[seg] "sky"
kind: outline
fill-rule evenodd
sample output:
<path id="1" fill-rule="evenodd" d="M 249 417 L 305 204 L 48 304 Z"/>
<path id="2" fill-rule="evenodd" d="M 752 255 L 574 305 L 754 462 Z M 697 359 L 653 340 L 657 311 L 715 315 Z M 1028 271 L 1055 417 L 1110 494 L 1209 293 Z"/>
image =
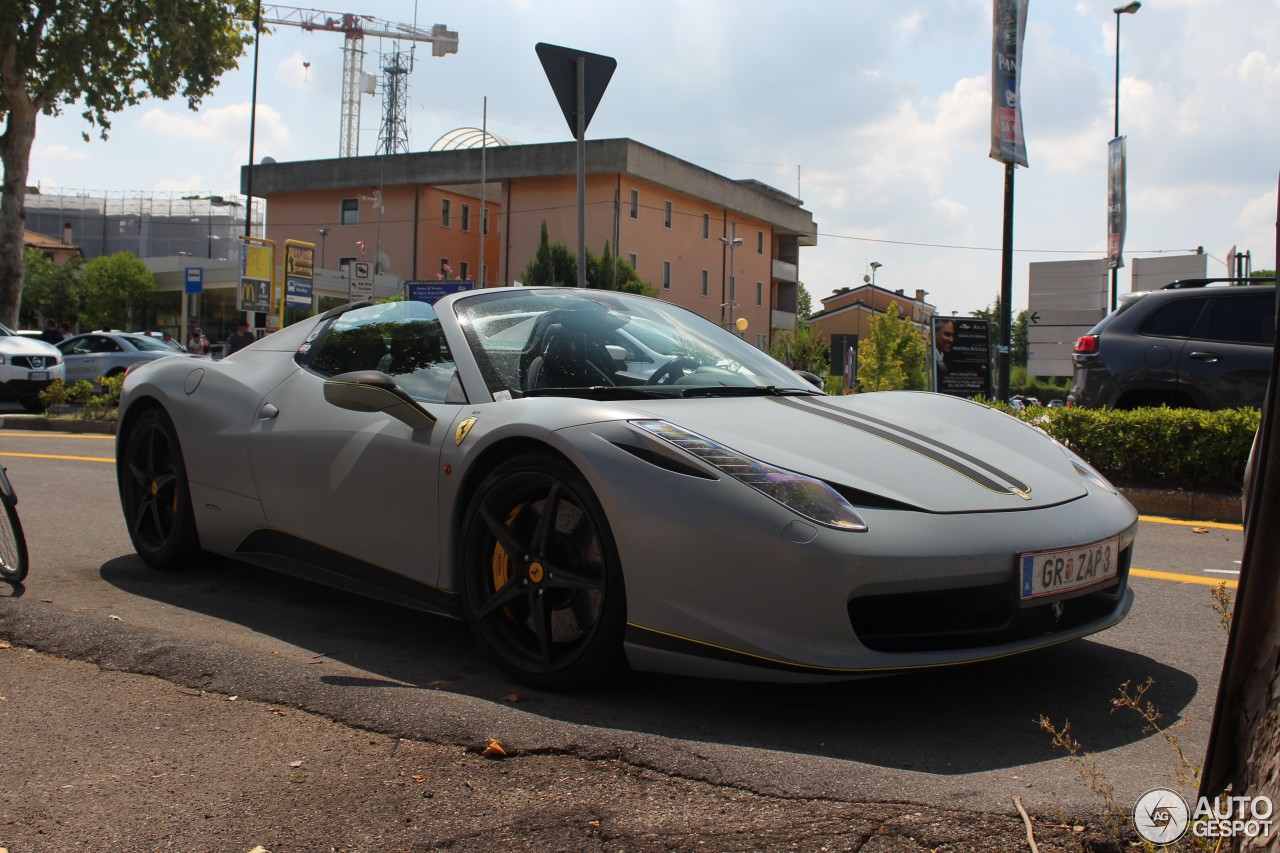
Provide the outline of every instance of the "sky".
<path id="1" fill-rule="evenodd" d="M 1005 168 L 990 157 L 992 0 L 433 0 L 319 0 L 310 7 L 428 28 L 439 22 L 460 33 L 458 54 L 433 59 L 429 45 L 419 45 L 408 97 L 409 150 L 425 150 L 450 129 L 483 124 L 493 133 L 525 144 L 566 141 L 572 138 L 534 52 L 535 43 L 546 42 L 614 57 L 618 67 L 587 131 L 588 139 L 630 138 L 733 179 L 755 179 L 800 198 L 817 223 L 817 246 L 800 250 L 800 277 L 817 308 L 835 289 L 861 284 L 875 261 L 877 286 L 924 291 L 940 312 L 962 314 L 994 304 L 1000 288 Z M 1120 18 L 1120 123 L 1129 154 L 1126 259 L 1182 255 L 1204 247 L 1209 275 L 1225 275 L 1230 247 L 1251 251 L 1253 269 L 1274 269 L 1280 146 L 1280 0 L 1147 0 L 1137 13 Z M 1029 168 L 1015 170 L 1013 308 L 1026 308 L 1029 263 L 1103 258 L 1106 241 L 1106 153 L 1114 122 L 1117 0 L 1030 0 L 1020 85 Z M 194 113 L 181 101 L 149 100 L 114 117 L 108 141 L 100 140 L 74 109 L 38 121 L 28 183 L 50 189 L 236 194 L 248 151 L 253 59 L 250 51 Z M 343 36 L 281 26 L 261 38 L 254 156 L 285 162 L 338 156 Z M 380 94 L 362 99 L 360 153 L 375 153 L 382 106 Z M 367 39 L 364 70 L 377 74 L 391 41 Z"/>

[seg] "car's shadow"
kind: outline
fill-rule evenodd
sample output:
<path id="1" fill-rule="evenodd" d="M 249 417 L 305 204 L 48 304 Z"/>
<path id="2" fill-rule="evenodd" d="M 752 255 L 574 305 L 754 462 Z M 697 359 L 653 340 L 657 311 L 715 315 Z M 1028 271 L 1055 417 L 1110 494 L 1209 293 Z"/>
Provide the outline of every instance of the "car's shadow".
<path id="1" fill-rule="evenodd" d="M 936 774 L 971 773 L 1062 758 L 1036 720 L 1045 715 L 1059 726 L 1069 719 L 1072 733 L 1095 753 L 1146 738 L 1138 715 L 1111 713 L 1119 684 L 1153 679 L 1163 724 L 1175 723 L 1199 687 L 1194 677 L 1147 657 L 1088 640 L 985 663 L 949 667 L 827 685 L 781 685 L 690 679 L 633 672 L 620 686 L 588 693 L 560 694 L 527 689 L 507 678 L 482 652 L 463 623 L 365 599 L 228 560 L 211 559 L 206 567 L 174 573 L 156 572 L 131 555 L 103 564 L 101 577 L 123 591 L 237 624 L 361 671 L 362 675 L 315 674 L 323 684 L 362 690 L 417 688 L 444 690 L 495 702 L 519 693 L 519 710 L 554 720 L 704 742 L 824 756 Z"/>

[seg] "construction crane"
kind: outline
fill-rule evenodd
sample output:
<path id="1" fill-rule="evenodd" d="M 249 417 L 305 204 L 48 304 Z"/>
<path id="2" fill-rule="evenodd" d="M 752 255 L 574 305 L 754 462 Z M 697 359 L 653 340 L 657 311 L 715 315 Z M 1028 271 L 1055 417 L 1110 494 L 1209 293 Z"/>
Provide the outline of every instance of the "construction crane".
<path id="1" fill-rule="evenodd" d="M 428 30 L 412 25 L 381 20 L 371 16 L 264 4 L 261 8 L 261 20 L 264 25 L 294 26 L 309 31 L 337 32 L 344 34 L 342 101 L 338 157 L 351 157 L 359 155 L 360 97 L 362 92 L 372 94 L 374 77 L 363 72 L 363 39 L 368 36 L 432 44 L 432 56 L 439 57 L 458 52 L 459 35 L 442 24 L 435 24 Z"/>

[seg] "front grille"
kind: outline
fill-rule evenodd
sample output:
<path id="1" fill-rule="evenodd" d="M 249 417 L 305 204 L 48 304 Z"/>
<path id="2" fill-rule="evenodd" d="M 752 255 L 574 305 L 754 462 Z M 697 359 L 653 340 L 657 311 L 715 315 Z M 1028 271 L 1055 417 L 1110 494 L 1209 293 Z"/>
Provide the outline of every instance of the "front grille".
<path id="1" fill-rule="evenodd" d="M 43 370 L 48 369 L 60 363 L 60 357 L 57 355 L 45 356 L 24 356 L 20 355 L 11 357 L 11 363 L 17 367 L 33 370 Z"/>
<path id="2" fill-rule="evenodd" d="M 1126 589 L 1132 546 L 1120 552 L 1116 582 L 1077 597 L 1059 601 L 1060 608 L 1049 602 L 1026 608 L 1019 606 L 1017 577 L 1012 571 L 1006 583 L 980 587 L 857 597 L 848 603 L 849 620 L 860 642 L 869 649 L 887 652 L 927 652 L 993 646 L 1065 631 L 1104 617 L 1113 610 Z"/>

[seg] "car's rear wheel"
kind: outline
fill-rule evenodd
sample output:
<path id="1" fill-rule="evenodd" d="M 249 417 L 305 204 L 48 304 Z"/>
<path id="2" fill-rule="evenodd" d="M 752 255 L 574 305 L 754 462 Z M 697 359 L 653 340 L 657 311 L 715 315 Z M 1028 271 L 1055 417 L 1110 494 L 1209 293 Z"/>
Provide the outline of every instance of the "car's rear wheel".
<path id="1" fill-rule="evenodd" d="M 142 413 L 128 428 L 118 472 L 121 501 L 130 537 L 137 553 L 152 567 L 168 570 L 187 565 L 201 554 L 184 462 L 175 428 L 166 414 L 159 408 Z"/>
<path id="2" fill-rule="evenodd" d="M 528 454 L 503 463 L 484 480 L 471 501 L 462 532 L 459 577 L 466 617 L 479 641 L 513 677 L 537 687 L 561 689 L 599 684 L 626 671 L 622 642 L 626 616 L 625 592 L 618 556 L 604 513 L 587 483 L 569 464 L 548 455 Z"/>

